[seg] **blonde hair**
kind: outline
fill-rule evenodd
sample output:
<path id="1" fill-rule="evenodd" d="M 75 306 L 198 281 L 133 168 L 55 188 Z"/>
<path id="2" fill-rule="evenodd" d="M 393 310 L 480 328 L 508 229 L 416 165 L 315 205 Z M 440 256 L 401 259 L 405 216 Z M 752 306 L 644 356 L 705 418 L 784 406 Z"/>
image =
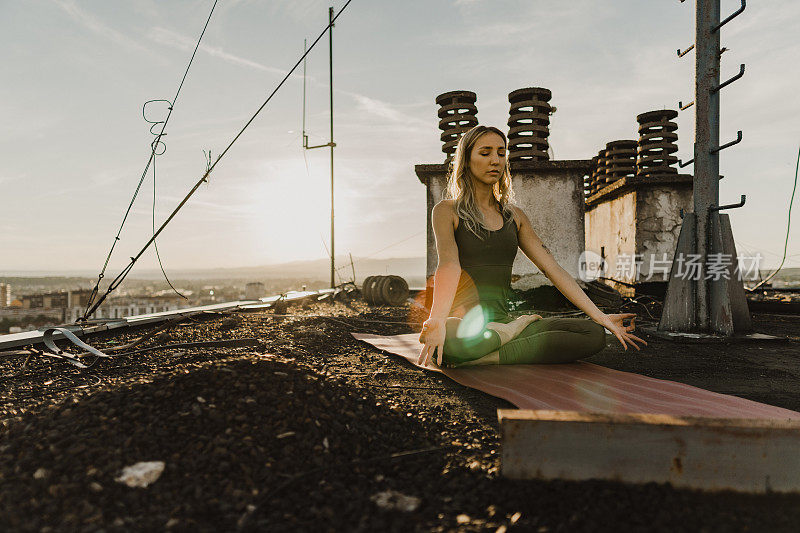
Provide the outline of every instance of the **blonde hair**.
<path id="1" fill-rule="evenodd" d="M 489 231 L 485 224 L 485 220 L 476 200 L 474 179 L 469 169 L 469 161 L 472 150 L 480 136 L 488 132 L 496 133 L 502 138 L 507 152 L 507 139 L 503 132 L 495 127 L 478 125 L 465 132 L 460 138 L 453 158 L 450 163 L 444 195 L 444 199 L 453 199 L 456 213 L 466 224 L 467 229 L 475 234 L 481 241 L 487 236 Z M 512 207 L 514 198 L 508 156 L 506 155 L 500 178 L 493 186 L 492 193 L 500 208 L 504 222 L 514 215 Z"/>

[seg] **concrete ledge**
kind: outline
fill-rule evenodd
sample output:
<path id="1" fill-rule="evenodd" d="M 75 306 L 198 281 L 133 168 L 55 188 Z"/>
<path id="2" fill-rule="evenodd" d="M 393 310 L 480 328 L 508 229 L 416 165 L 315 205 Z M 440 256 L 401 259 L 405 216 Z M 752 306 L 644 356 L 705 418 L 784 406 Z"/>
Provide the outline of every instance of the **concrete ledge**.
<path id="1" fill-rule="evenodd" d="M 548 173 L 563 171 L 579 171 L 587 174 L 591 172 L 592 164 L 591 160 L 548 160 L 546 161 L 522 161 L 510 163 L 510 169 L 512 176 L 523 175 L 527 173 L 543 172 Z M 434 164 L 416 164 L 414 168 L 419 180 L 423 184 L 427 184 L 427 180 L 432 177 L 441 176 L 445 175 L 449 167 L 449 163 L 438 163 Z"/>
<path id="2" fill-rule="evenodd" d="M 671 185 L 677 187 L 685 187 L 689 188 L 693 187 L 693 175 L 687 174 L 676 174 L 671 175 L 652 177 L 640 177 L 636 176 L 621 178 L 599 190 L 594 194 L 586 198 L 586 202 L 587 210 L 602 202 L 610 200 L 630 191 L 650 187 L 665 185 Z"/>
<path id="3" fill-rule="evenodd" d="M 753 419 L 727 419 L 645 414 L 618 415 L 564 411 L 498 409 L 502 443 L 501 472 L 505 477 L 520 479 L 554 479 L 577 480 L 600 479 L 632 483 L 669 482 L 675 487 L 706 490 L 729 490 L 754 493 L 777 492 L 800 493 L 800 421 Z"/>

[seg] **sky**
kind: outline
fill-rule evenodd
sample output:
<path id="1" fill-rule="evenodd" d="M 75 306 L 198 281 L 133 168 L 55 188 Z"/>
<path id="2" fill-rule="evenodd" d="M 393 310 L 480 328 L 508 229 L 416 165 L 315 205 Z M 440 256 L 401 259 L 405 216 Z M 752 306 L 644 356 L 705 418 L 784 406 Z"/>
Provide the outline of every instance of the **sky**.
<path id="1" fill-rule="evenodd" d="M 553 92 L 550 142 L 555 159 L 589 159 L 610 140 L 636 138 L 636 115 L 694 99 L 694 51 L 679 59 L 676 53 L 694 42 L 694 2 L 626 0 L 353 0 L 334 27 L 335 249 L 339 256 L 416 257 L 425 256 L 425 191 L 414 172 L 414 164 L 443 162 L 435 96 L 454 89 L 476 91 L 479 122 L 507 129 L 508 93 L 521 87 L 544 86 Z M 101 269 L 150 154 L 151 136 L 141 110 L 147 100 L 173 98 L 214 0 L 0 0 L 0 54 L 3 66 L 0 113 L 0 271 Z M 302 144 L 303 74 L 300 65 L 157 240 L 165 269 L 252 266 L 326 257 L 330 236 L 330 157 L 328 148 L 303 151 Z M 722 90 L 720 141 L 732 140 L 741 129 L 744 141 L 721 153 L 720 203 L 728 204 L 747 194 L 745 207 L 729 210 L 738 254 L 763 254 L 762 268 L 776 267 L 782 256 L 800 134 L 799 69 L 800 2 L 774 0 L 749 3 L 745 12 L 722 29 L 722 80 L 747 65 L 745 77 Z M 159 226 L 205 171 L 205 149 L 217 157 L 302 55 L 304 38 L 311 44 L 328 23 L 328 5 L 341 10 L 343 0 L 219 0 L 166 128 L 166 152 L 156 160 L 155 218 Z M 306 127 L 310 145 L 329 143 L 328 39 L 326 35 L 307 57 Z M 153 173 L 144 181 L 107 270 L 116 275 L 152 236 Z M 694 107 L 678 115 L 679 158 L 692 159 Z M 794 220 L 785 267 L 800 266 L 800 232 Z M 162 102 L 147 106 L 149 119 L 162 120 L 167 111 Z M 158 268 L 151 248 L 134 269 Z M 722 0 L 723 18 L 740 6 L 739 1 Z"/>

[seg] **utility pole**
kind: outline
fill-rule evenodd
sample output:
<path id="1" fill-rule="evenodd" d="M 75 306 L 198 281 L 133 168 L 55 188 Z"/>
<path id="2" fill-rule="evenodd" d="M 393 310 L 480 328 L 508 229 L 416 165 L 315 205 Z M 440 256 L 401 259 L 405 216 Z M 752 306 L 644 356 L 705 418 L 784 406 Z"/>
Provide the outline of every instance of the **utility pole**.
<path id="1" fill-rule="evenodd" d="M 334 273 L 335 271 L 335 256 L 334 233 L 334 147 L 335 147 L 333 134 L 333 75 L 332 52 L 333 43 L 332 37 L 334 10 L 333 5 L 329 9 L 329 63 L 330 81 L 329 85 L 330 89 L 330 144 L 331 186 L 331 265 L 330 281 L 331 289 L 335 287 Z"/>
<path id="2" fill-rule="evenodd" d="M 330 237 L 331 241 L 330 254 L 331 258 L 330 279 L 330 287 L 335 289 L 335 260 L 334 237 L 334 148 L 337 144 L 334 142 L 333 121 L 333 72 L 332 51 L 333 43 L 332 36 L 334 13 L 334 8 L 329 6 L 329 61 L 330 81 L 329 85 L 330 105 L 330 142 L 326 144 L 311 146 L 308 145 L 308 137 L 305 132 L 305 111 L 306 103 L 305 80 L 306 67 L 304 59 L 303 107 L 303 148 L 308 149 L 330 147 L 330 178 L 331 196 L 330 219 Z M 304 51 L 306 46 L 304 42 Z"/>
<path id="3" fill-rule="evenodd" d="M 696 0 L 696 42 L 683 52 L 678 49 L 678 56 L 682 57 L 694 47 L 696 56 L 696 79 L 694 104 L 696 119 L 694 158 L 681 167 L 694 162 L 693 212 L 684 215 L 668 285 L 662 317 L 658 327 L 659 331 L 689 332 L 693 331 L 725 336 L 748 332 L 752 329 L 728 215 L 719 211 L 743 206 L 745 201 L 743 194 L 739 203 L 719 207 L 719 152 L 742 141 L 742 131 L 738 132 L 736 140 L 719 145 L 720 90 L 743 76 L 745 64 L 741 65 L 739 73 L 720 85 L 720 28 L 744 11 L 746 3 L 742 0 L 740 9 L 720 23 L 720 0 Z M 699 259 L 699 271 L 689 272 L 687 260 L 693 256 Z M 679 107 L 686 110 L 692 103 Z M 722 266 L 711 263 L 718 259 Z"/>

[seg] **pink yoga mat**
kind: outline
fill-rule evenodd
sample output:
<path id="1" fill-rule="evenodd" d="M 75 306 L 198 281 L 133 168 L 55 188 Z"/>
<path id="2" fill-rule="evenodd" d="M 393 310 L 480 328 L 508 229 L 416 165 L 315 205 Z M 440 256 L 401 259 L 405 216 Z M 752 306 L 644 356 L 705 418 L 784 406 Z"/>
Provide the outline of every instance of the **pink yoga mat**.
<path id="1" fill-rule="evenodd" d="M 492 365 L 455 368 L 424 367 L 416 364 L 421 348 L 418 333 L 391 336 L 351 333 L 356 339 L 364 341 L 379 349 L 399 355 L 420 368 L 441 372 L 461 384 L 507 400 L 521 409 L 538 409 L 619 414 L 632 413 L 645 413 L 724 418 L 761 418 L 788 420 L 800 420 L 800 412 L 794 411 L 724 394 L 720 394 L 677 382 L 653 378 L 633 373 L 615 370 L 587 362 L 543 365 Z"/>

